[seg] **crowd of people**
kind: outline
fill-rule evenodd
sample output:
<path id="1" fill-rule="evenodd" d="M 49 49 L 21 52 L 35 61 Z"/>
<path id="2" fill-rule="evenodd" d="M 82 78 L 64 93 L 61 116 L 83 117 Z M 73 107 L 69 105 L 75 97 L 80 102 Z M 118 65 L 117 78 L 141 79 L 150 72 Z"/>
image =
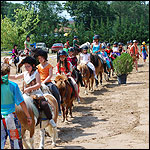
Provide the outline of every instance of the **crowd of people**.
<path id="1" fill-rule="evenodd" d="M 20 74 L 16 75 L 10 75 L 10 66 L 7 64 L 2 64 L 1 67 L 1 129 L 1 149 L 4 149 L 5 143 L 8 135 L 10 139 L 11 148 L 22 148 L 21 131 L 21 126 L 17 117 L 15 113 L 15 104 L 19 105 L 19 103 L 27 116 L 28 124 L 32 123 L 30 115 L 24 102 L 25 98 L 33 94 L 39 96 L 43 95 L 41 88 L 42 84 L 47 85 L 51 93 L 56 99 L 58 103 L 59 115 L 61 115 L 61 97 L 58 89 L 56 85 L 52 82 L 53 72 L 53 66 L 48 61 L 48 53 L 40 49 L 34 57 L 30 56 L 31 51 L 30 46 L 30 38 L 28 35 L 24 43 L 25 47 L 24 53 L 28 55 L 22 62 L 24 66 L 26 71 Z M 104 72 L 110 75 L 110 69 L 113 64 L 113 60 L 118 57 L 123 53 L 129 53 L 133 58 L 135 65 L 136 71 L 138 71 L 138 63 L 139 55 L 143 56 L 144 64 L 148 55 L 147 47 L 145 42 L 142 42 L 140 52 L 137 46 L 138 42 L 137 40 L 129 41 L 127 43 L 127 49 L 125 50 L 122 43 L 114 42 L 112 48 L 110 43 L 101 43 L 99 35 L 94 35 L 93 39 L 93 43 L 91 44 L 90 48 L 86 45 L 82 47 L 81 51 L 79 51 L 79 61 L 74 53 L 76 49 L 80 49 L 78 37 L 74 35 L 73 45 L 74 46 L 70 47 L 69 40 L 64 44 L 64 49 L 58 52 L 59 60 L 56 66 L 56 75 L 60 75 L 63 74 L 67 76 L 68 80 L 75 90 L 76 96 L 78 103 L 80 103 L 79 90 L 78 81 L 83 88 L 84 86 L 81 74 L 77 67 L 78 64 L 86 64 L 93 72 L 96 83 L 98 85 L 98 80 L 95 71 L 95 66 L 91 63 L 90 58 L 90 53 L 93 55 L 98 55 L 102 63 L 104 68 Z M 40 106 L 43 110 L 50 123 L 55 130 L 56 125 L 52 117 L 51 111 L 48 106 L 48 102 L 45 100 L 41 101 Z M 16 83 L 11 81 L 11 79 L 20 79 L 22 78 L 25 83 L 22 93 Z M 18 56 L 17 45 L 14 45 L 14 48 L 12 52 L 12 57 L 14 62 L 19 60 Z M 78 80 L 71 75 L 75 69 L 78 74 Z M 39 63 L 36 67 L 36 60 L 37 58 Z"/>

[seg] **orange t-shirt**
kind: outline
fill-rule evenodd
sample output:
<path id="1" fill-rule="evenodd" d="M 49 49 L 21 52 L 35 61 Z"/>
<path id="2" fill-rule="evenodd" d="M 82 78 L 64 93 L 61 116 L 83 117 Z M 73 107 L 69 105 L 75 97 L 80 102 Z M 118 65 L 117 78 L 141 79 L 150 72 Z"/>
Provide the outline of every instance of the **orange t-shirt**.
<path id="1" fill-rule="evenodd" d="M 134 54 L 134 48 L 132 47 L 135 47 L 135 55 L 138 54 L 139 54 L 139 50 L 137 46 L 132 45 L 130 49 L 131 54 Z"/>
<path id="2" fill-rule="evenodd" d="M 44 68 L 41 67 L 41 64 L 40 64 L 37 66 L 38 70 L 39 73 L 41 78 L 41 82 L 43 82 L 49 75 L 49 69 L 52 68 L 53 70 L 53 66 L 50 64 L 49 64 Z M 46 81 L 49 82 L 51 82 L 51 80 Z"/>

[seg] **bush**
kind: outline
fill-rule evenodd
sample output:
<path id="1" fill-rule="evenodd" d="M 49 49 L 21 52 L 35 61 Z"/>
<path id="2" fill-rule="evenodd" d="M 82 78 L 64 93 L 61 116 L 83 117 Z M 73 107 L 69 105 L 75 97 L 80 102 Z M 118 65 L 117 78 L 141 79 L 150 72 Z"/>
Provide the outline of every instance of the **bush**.
<path id="1" fill-rule="evenodd" d="M 128 75 L 131 71 L 132 73 L 133 67 L 133 63 L 134 65 L 133 60 L 133 58 L 127 53 L 122 53 L 120 57 L 119 55 L 113 62 L 114 69 L 117 76 L 119 76 L 123 74 L 124 74 Z"/>

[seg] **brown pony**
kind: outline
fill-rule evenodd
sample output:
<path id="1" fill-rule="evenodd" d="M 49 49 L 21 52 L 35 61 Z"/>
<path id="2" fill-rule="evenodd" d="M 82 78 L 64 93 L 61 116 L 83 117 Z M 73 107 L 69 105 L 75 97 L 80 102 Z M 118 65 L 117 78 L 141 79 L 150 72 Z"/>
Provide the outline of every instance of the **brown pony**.
<path id="1" fill-rule="evenodd" d="M 90 52 L 90 58 L 91 62 L 95 67 L 95 71 L 98 78 L 98 75 L 100 75 L 100 82 L 102 86 L 102 77 L 103 69 L 104 71 L 103 65 L 98 55 L 96 54 L 92 55 Z"/>
<path id="2" fill-rule="evenodd" d="M 24 95 L 24 100 L 27 106 L 27 108 L 29 112 L 32 119 L 32 125 L 29 126 L 27 122 L 27 119 L 25 114 L 21 108 L 20 106 L 16 106 L 16 107 L 15 111 L 19 120 L 21 124 L 21 132 L 24 146 L 28 149 L 34 149 L 34 137 L 35 129 L 40 129 L 41 133 L 41 139 L 39 149 L 44 148 L 44 144 L 45 128 L 48 127 L 48 131 L 52 138 L 52 145 L 55 146 L 56 142 L 57 135 L 57 131 L 53 129 L 49 122 L 49 120 L 42 120 L 41 126 L 41 128 L 39 123 L 36 127 L 36 125 L 37 119 L 39 115 L 38 110 L 34 105 L 32 102 L 34 100 L 32 99 L 41 100 L 39 99 L 44 97 L 38 97 L 35 95 L 30 96 Z M 56 99 L 50 94 L 47 93 L 43 95 L 47 100 L 51 108 L 51 109 L 55 123 L 57 123 L 58 111 L 58 105 Z M 30 134 L 30 138 L 29 140 L 31 147 L 27 144 L 25 134 L 26 130 L 28 130 Z"/>
<path id="3" fill-rule="evenodd" d="M 70 84 L 67 77 L 64 75 L 60 75 L 56 76 L 55 80 L 54 80 L 56 84 L 57 88 L 58 87 L 62 100 L 60 101 L 62 101 L 61 105 L 63 113 L 63 123 L 65 120 L 65 118 L 68 122 L 67 114 L 68 116 L 68 108 L 70 111 L 70 116 L 73 117 L 72 115 L 72 111 L 73 101 L 76 97 L 75 98 L 75 93 L 73 88 Z"/>
<path id="4" fill-rule="evenodd" d="M 91 90 L 92 92 L 93 88 L 94 78 L 94 74 L 93 73 L 91 74 L 89 69 L 87 65 L 85 64 L 80 64 L 77 66 L 80 72 L 81 72 L 83 83 L 84 81 L 85 89 L 85 94 L 89 94 L 87 92 L 87 88 L 89 85 L 89 90 Z"/>

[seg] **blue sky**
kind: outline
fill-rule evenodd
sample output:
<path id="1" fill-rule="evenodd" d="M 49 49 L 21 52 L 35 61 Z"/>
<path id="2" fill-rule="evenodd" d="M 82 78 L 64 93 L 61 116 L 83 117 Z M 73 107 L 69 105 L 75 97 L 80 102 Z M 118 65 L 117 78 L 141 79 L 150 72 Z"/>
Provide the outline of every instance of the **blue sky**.
<path id="1" fill-rule="evenodd" d="M 59 15 L 62 16 L 66 17 L 66 19 L 70 19 L 72 17 L 66 12 L 68 11 L 65 11 Z M 9 2 L 15 3 L 19 3 L 23 4 L 23 1 L 6 1 Z M 66 1 L 59 1 L 60 3 L 64 3 Z"/>

